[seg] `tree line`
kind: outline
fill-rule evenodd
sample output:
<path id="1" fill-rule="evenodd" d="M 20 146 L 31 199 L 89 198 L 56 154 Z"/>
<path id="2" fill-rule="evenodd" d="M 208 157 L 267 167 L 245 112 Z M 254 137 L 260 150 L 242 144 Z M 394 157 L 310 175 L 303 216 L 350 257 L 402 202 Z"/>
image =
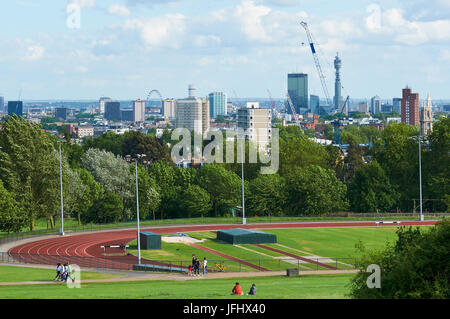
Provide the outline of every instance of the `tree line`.
<path id="1" fill-rule="evenodd" d="M 169 132 L 165 131 L 161 138 L 133 131 L 121 135 L 109 132 L 98 137 L 85 139 L 82 145 L 73 144 L 68 135 L 62 146 L 64 216 L 76 218 L 79 223 L 106 223 L 132 220 L 136 218 L 135 164 L 126 159 L 145 154 L 138 164 L 139 207 L 141 219 L 155 219 L 210 216 L 230 216 L 231 209 L 241 205 L 241 165 L 226 163 L 206 164 L 199 168 L 180 169 L 171 161 L 170 150 L 176 141 L 171 141 Z M 403 124 L 389 124 L 383 132 L 374 134 L 372 149 L 359 145 L 357 136 L 372 133 L 363 127 L 357 132 L 353 127 L 347 134 L 348 154 L 344 157 L 340 149 L 331 145 L 323 146 L 312 141 L 299 128 L 278 126 L 280 133 L 280 168 L 276 174 L 264 175 L 260 173 L 261 164 L 244 164 L 245 205 L 247 216 L 288 216 L 313 215 L 350 210 L 360 212 L 413 211 L 413 198 L 419 198 L 418 163 L 418 142 L 412 138 L 418 135 L 418 128 Z M 60 213 L 59 162 L 58 137 L 44 132 L 39 124 L 30 124 L 24 119 L 13 116 L 3 121 L 0 134 L 0 230 L 8 232 L 19 231 L 25 227 L 33 230 L 36 219 L 47 219 L 53 228 Z M 443 118 L 434 124 L 434 130 L 422 150 L 422 171 L 424 198 L 441 200 L 425 202 L 424 209 L 431 211 L 448 211 L 448 195 L 450 119 Z M 248 160 L 248 144 L 245 152 Z"/>

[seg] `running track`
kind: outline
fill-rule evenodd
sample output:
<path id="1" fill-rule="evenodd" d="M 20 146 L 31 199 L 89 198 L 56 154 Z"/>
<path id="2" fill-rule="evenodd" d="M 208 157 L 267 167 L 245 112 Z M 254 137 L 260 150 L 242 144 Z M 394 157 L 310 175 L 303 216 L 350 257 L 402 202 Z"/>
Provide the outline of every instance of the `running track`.
<path id="1" fill-rule="evenodd" d="M 19 261 L 28 263 L 57 265 L 55 263 L 68 261 L 72 264 L 77 264 L 82 267 L 93 267 L 123 269 L 132 269 L 133 265 L 138 263 L 137 257 L 132 255 L 119 255 L 124 251 L 119 248 L 108 248 L 107 254 L 115 254 L 115 256 L 104 256 L 104 249 L 100 246 L 109 245 L 124 245 L 136 239 L 136 230 L 119 230 L 115 231 L 104 231 L 86 234 L 76 234 L 35 241 L 19 245 L 10 249 L 8 252 L 11 257 Z M 373 221 L 367 221 L 365 222 L 314 222 L 292 223 L 253 224 L 249 225 L 232 224 L 222 225 L 192 225 L 157 227 L 152 227 L 141 229 L 154 232 L 160 234 L 165 234 L 183 232 L 206 231 L 215 231 L 233 228 L 261 229 L 270 228 L 302 228 L 345 227 L 374 227 L 378 225 Z M 438 221 L 401 221 L 400 226 L 420 226 L 433 225 Z M 148 264 L 169 265 L 159 262 L 143 259 L 142 258 L 141 263 Z M 392 227 L 392 224 L 381 224 L 377 227 Z M 179 267 L 181 265 L 172 265 Z"/>

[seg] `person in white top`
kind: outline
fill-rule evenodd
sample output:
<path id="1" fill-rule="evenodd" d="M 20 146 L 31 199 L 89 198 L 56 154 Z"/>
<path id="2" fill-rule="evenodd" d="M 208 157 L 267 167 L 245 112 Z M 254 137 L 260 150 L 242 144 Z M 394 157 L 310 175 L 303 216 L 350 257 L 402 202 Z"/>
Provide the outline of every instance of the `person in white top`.
<path id="1" fill-rule="evenodd" d="M 204 257 L 203 264 L 203 275 L 204 275 L 208 273 L 207 270 L 207 261 L 206 257 Z"/>

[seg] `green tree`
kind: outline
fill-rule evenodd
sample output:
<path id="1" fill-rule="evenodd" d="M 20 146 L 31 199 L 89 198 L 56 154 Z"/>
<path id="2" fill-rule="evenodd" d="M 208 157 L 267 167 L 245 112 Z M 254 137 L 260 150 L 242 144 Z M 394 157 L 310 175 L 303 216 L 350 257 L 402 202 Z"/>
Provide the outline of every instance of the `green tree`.
<path id="1" fill-rule="evenodd" d="M 18 206 L 13 196 L 3 187 L 3 184 L 0 179 L 0 230 L 8 233 L 13 232 L 20 232 L 22 228 L 26 226 L 27 222 L 27 218 L 26 214 L 18 208 Z"/>
<path id="2" fill-rule="evenodd" d="M 295 167 L 286 174 L 288 200 L 287 212 L 291 215 L 317 215 L 329 212 L 342 210 L 347 208 L 348 204 L 346 198 L 346 185 L 338 180 L 333 170 L 329 169 L 325 169 L 316 165 L 312 165 L 305 167 Z"/>
<path id="3" fill-rule="evenodd" d="M 198 185 L 189 185 L 182 193 L 179 200 L 180 208 L 186 211 L 188 218 L 201 216 L 202 217 L 211 210 L 212 206 L 209 193 Z"/>
<path id="4" fill-rule="evenodd" d="M 84 169 L 77 169 L 76 171 L 81 181 L 85 187 L 85 192 L 82 196 L 80 205 L 74 209 L 77 215 L 78 223 L 81 224 L 81 216 L 87 213 L 88 209 L 92 206 L 94 202 L 102 197 L 104 193 L 104 190 L 101 184 L 96 181 L 93 176 L 88 170 Z"/>
<path id="5" fill-rule="evenodd" d="M 84 139 L 82 145 L 83 149 L 87 151 L 87 150 L 91 148 L 95 148 L 109 152 L 114 153 L 112 154 L 122 156 L 127 154 L 122 154 L 122 146 L 124 142 L 125 136 L 122 134 L 117 134 L 113 132 L 107 132 L 96 138 L 89 137 Z"/>
<path id="6" fill-rule="evenodd" d="M 214 164 L 206 164 L 198 171 L 196 178 L 196 184 L 205 189 L 209 193 L 213 204 L 215 216 L 218 216 L 219 210 L 224 210 L 229 207 L 236 206 L 239 202 L 241 186 L 241 179 L 233 172 L 228 170 L 221 166 Z"/>
<path id="7" fill-rule="evenodd" d="M 156 191 L 160 194 L 161 202 L 159 209 L 161 219 L 164 219 L 165 216 L 172 217 L 176 215 L 177 209 L 177 197 L 180 190 L 177 186 L 175 182 L 175 168 L 167 163 L 160 161 L 152 163 L 148 166 L 148 172 L 151 177 L 155 180 L 156 184 Z"/>
<path id="8" fill-rule="evenodd" d="M 353 179 L 349 186 L 348 191 L 351 208 L 353 211 L 360 212 L 378 212 L 379 209 L 382 212 L 386 212 L 394 208 L 399 196 L 399 194 L 391 184 L 384 171 L 378 163 L 374 160 L 369 164 L 357 170 Z"/>
<path id="9" fill-rule="evenodd" d="M 361 299 L 381 298 L 392 299 L 403 299 L 407 298 L 422 299 L 450 298 L 450 270 L 448 263 L 450 252 L 450 221 L 441 221 L 429 230 L 421 231 L 418 227 L 417 229 L 402 227 L 397 230 L 398 239 L 394 245 L 388 244 L 383 250 L 367 250 L 363 247 L 359 247 L 363 254 L 356 265 L 360 271 L 352 280 L 350 287 L 350 297 Z M 372 264 L 379 265 L 381 272 L 381 288 L 367 288 L 367 279 L 370 273 L 366 272 L 367 267 Z"/>
<path id="10" fill-rule="evenodd" d="M 283 214 L 283 210 L 286 204 L 286 186 L 284 180 L 277 174 L 269 174 L 265 175 L 260 175 L 249 182 L 249 190 L 247 195 L 246 193 L 246 206 L 249 212 L 255 216 L 279 216 Z"/>
<path id="11" fill-rule="evenodd" d="M 150 162 L 163 161 L 167 162 L 171 162 L 171 159 L 168 147 L 160 142 L 161 141 L 150 135 L 145 135 L 137 131 L 126 132 L 124 141 L 122 145 L 122 154 L 126 155 L 130 155 L 133 157 L 137 154 L 146 154 L 145 160 Z"/>
<path id="12" fill-rule="evenodd" d="M 57 210 L 59 206 L 59 154 L 55 149 L 55 145 L 48 133 L 43 132 L 40 125 L 31 124 L 21 117 L 14 116 L 12 117 L 7 117 L 0 131 L 0 145 L 3 147 L 0 150 L 0 178 L 3 182 L 4 187 L 12 194 L 18 205 L 19 209 L 26 213 L 30 231 L 34 230 L 34 223 L 37 218 L 50 218 Z"/>
<path id="13" fill-rule="evenodd" d="M 119 221 L 121 217 L 123 209 L 123 205 L 122 201 L 114 192 L 106 191 L 103 196 L 99 199 L 94 201 L 93 205 L 89 208 L 86 214 L 82 215 L 82 222 L 85 223 L 115 223 Z"/>

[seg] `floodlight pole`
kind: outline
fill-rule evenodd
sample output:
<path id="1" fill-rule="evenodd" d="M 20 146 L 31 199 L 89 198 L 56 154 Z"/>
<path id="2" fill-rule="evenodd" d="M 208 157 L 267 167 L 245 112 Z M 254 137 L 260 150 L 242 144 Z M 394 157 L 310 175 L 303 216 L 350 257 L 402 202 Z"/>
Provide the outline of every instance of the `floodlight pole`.
<path id="1" fill-rule="evenodd" d="M 141 259 L 140 240 L 140 233 L 139 214 L 139 203 L 138 184 L 138 158 L 136 158 L 135 162 L 136 166 L 135 164 L 136 170 L 135 168 L 136 176 L 136 197 L 137 217 L 137 237 L 138 255 L 138 264 L 141 264 Z"/>
<path id="2" fill-rule="evenodd" d="M 422 184 L 421 167 L 421 137 L 419 134 L 419 180 L 420 198 L 420 221 L 424 221 L 423 211 L 422 202 Z"/>
<path id="3" fill-rule="evenodd" d="M 63 236 L 64 236 L 64 229 L 63 210 L 63 193 L 62 174 L 62 163 L 61 144 L 65 141 L 61 140 L 59 142 L 58 140 L 59 147 L 59 151 L 60 169 L 60 192 L 61 206 L 61 224 L 60 235 Z"/>
<path id="4" fill-rule="evenodd" d="M 244 169 L 245 153 L 244 148 L 245 150 L 245 139 L 243 136 L 243 144 L 241 148 L 241 153 L 242 155 L 241 160 L 242 158 L 241 170 L 242 188 L 242 224 L 244 225 L 246 224 L 245 213 L 245 207 L 244 188 Z"/>

